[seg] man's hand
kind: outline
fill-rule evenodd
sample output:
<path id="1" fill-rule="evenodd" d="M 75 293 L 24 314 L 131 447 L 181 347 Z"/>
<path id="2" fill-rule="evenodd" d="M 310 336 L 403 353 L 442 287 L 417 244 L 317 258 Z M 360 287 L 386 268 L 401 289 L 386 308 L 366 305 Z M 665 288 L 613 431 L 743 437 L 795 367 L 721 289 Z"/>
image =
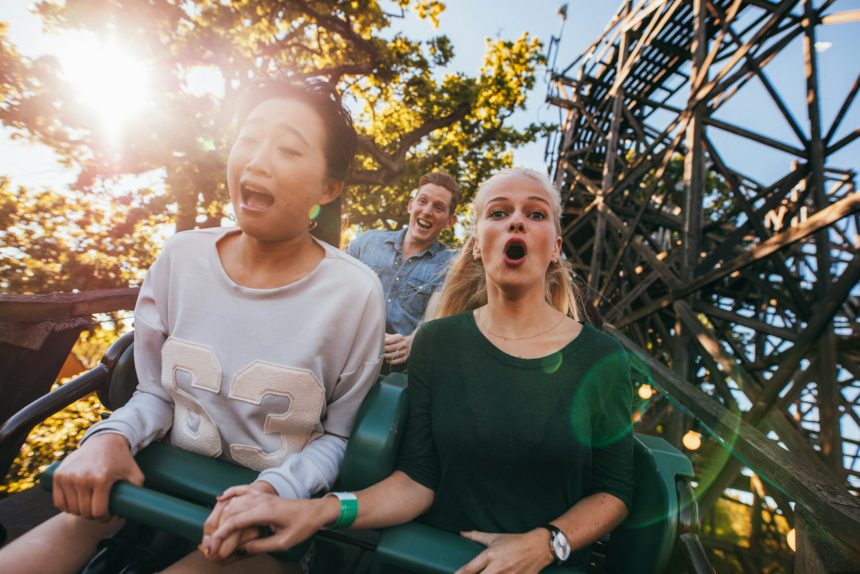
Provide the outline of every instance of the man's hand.
<path id="1" fill-rule="evenodd" d="M 110 519 L 109 508 L 109 496 L 111 488 L 115 482 L 124 480 L 136 485 L 143 485 L 144 476 L 131 454 L 129 444 L 126 438 L 116 433 L 102 433 L 92 437 L 65 459 L 54 475 L 53 488 L 53 503 L 59 510 L 90 519 L 95 519 L 103 522 Z"/>
<path id="2" fill-rule="evenodd" d="M 398 334 L 385 334 L 384 359 L 388 362 L 393 365 L 401 364 L 406 362 L 411 351 L 411 347 L 414 336 L 414 332 L 406 336 Z"/>
<path id="3" fill-rule="evenodd" d="M 508 534 L 488 533 L 476 531 L 462 532 L 463 537 L 488 547 L 472 560 L 458 570 L 455 574 L 494 574 L 499 573 L 536 574 L 554 561 L 549 546 L 549 533 L 543 529 L 536 529 L 523 534 Z"/>

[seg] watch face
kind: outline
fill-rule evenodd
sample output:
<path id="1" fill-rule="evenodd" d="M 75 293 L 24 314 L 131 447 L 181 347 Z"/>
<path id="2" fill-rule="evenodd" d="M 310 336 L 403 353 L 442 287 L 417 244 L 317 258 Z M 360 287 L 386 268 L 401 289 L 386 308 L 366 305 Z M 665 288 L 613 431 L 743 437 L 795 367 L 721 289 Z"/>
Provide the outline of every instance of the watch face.
<path id="1" fill-rule="evenodd" d="M 568 559 L 571 551 L 569 543 L 563 533 L 552 533 L 551 542 L 553 551 L 556 557 L 560 561 L 564 561 Z"/>

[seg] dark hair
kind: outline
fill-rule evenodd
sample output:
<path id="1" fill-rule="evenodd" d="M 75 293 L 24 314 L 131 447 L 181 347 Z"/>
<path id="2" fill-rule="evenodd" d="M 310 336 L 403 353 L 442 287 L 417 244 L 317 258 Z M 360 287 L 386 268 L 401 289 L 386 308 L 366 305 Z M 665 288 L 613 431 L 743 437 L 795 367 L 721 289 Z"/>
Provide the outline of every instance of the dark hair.
<path id="1" fill-rule="evenodd" d="M 430 172 L 421 176 L 418 182 L 418 189 L 427 184 L 433 184 L 444 188 L 451 193 L 452 199 L 449 208 L 449 214 L 453 214 L 462 196 L 462 190 L 456 180 L 452 176 L 447 173 L 439 171 L 440 172 Z"/>
<path id="2" fill-rule="evenodd" d="M 331 83 L 318 79 L 297 80 L 285 75 L 280 75 L 276 77 L 260 80 L 250 86 L 239 101 L 235 118 L 235 125 L 240 128 L 249 115 L 259 104 L 271 99 L 293 99 L 303 102 L 315 110 L 323 122 L 325 130 L 325 141 L 324 146 L 328 176 L 339 181 L 345 181 L 357 148 L 357 137 L 350 113 L 343 105 L 340 96 Z"/>

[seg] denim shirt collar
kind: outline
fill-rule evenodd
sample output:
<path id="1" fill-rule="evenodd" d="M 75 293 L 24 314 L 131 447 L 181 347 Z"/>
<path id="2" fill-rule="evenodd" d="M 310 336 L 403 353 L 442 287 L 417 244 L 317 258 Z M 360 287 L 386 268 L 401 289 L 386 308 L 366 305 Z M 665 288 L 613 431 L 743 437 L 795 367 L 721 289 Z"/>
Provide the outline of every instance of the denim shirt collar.
<path id="1" fill-rule="evenodd" d="M 408 227 L 407 225 L 395 235 L 390 236 L 384 240 L 385 242 L 393 245 L 394 249 L 402 256 L 402 247 Z M 431 257 L 439 252 L 447 248 L 439 242 L 438 239 L 419 255 L 416 257 L 422 257 L 428 253 Z"/>

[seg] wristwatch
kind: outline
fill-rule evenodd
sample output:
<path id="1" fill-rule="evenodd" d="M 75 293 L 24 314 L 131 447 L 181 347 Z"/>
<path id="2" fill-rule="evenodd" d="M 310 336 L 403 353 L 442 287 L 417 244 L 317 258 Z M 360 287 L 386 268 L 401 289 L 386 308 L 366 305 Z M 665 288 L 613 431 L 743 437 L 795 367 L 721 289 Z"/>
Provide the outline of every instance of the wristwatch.
<path id="1" fill-rule="evenodd" d="M 570 544 L 564 532 L 556 526 L 552 524 L 545 524 L 540 527 L 546 529 L 550 532 L 550 549 L 557 565 L 562 565 L 569 559 L 571 552 Z"/>

